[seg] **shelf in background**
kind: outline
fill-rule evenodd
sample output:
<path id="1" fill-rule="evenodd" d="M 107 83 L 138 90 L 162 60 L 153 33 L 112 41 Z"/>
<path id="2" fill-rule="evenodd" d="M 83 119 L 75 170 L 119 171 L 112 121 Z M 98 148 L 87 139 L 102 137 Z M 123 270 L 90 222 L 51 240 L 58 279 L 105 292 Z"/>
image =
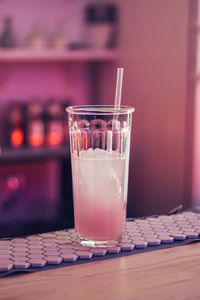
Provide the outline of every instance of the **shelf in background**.
<path id="1" fill-rule="evenodd" d="M 70 157 L 70 153 L 69 146 L 66 145 L 64 146 L 52 148 L 47 147 L 35 148 L 23 148 L 19 149 L 5 148 L 1 148 L 0 157 L 0 163 L 18 162 L 25 161 L 40 160 L 57 159 L 64 158 L 62 159 L 68 158 Z"/>
<path id="2" fill-rule="evenodd" d="M 15 62 L 57 62 L 61 61 L 61 62 L 65 61 L 67 62 L 86 61 L 90 62 L 95 61 L 115 61 L 118 56 L 116 50 L 91 50 L 87 49 L 81 50 L 67 50 L 63 51 L 53 50 L 37 50 L 17 49 L 0 49 L 0 63 Z"/>

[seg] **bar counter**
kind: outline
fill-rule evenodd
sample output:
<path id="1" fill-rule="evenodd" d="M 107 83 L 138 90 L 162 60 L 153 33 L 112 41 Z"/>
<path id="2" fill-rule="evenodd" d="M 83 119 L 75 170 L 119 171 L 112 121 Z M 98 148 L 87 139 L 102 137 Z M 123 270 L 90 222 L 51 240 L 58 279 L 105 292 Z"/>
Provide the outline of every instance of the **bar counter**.
<path id="1" fill-rule="evenodd" d="M 93 300 L 100 299 L 171 299 L 200 299 L 200 243 L 193 243 L 193 244 L 149 252 L 101 261 L 60 268 L 28 274 L 10 276 L 0 280 L 0 299 L 6 300 L 16 299 L 25 300 L 46 299 L 50 300 L 69 299 Z"/>

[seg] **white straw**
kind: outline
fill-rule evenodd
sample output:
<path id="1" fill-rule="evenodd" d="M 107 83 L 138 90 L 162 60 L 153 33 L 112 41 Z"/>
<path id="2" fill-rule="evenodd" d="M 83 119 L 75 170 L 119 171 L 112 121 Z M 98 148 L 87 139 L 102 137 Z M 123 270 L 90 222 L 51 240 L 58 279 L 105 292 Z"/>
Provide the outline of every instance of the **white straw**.
<path id="1" fill-rule="evenodd" d="M 119 108 L 121 103 L 121 97 L 122 89 L 123 73 L 124 68 L 118 68 L 117 71 L 116 89 L 115 96 L 115 109 Z"/>

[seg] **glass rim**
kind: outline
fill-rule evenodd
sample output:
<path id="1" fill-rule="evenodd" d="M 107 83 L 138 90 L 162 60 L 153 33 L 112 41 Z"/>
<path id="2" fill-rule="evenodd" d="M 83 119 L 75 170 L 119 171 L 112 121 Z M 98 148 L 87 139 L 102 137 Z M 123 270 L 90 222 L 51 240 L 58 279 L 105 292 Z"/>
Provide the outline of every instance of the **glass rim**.
<path id="1" fill-rule="evenodd" d="M 117 107 L 116 107 L 113 105 L 78 105 L 76 106 L 70 106 L 66 108 L 66 112 L 71 113 L 69 114 L 84 115 L 114 115 L 129 114 L 134 112 L 135 110 L 136 109 L 130 106 L 121 105 Z"/>

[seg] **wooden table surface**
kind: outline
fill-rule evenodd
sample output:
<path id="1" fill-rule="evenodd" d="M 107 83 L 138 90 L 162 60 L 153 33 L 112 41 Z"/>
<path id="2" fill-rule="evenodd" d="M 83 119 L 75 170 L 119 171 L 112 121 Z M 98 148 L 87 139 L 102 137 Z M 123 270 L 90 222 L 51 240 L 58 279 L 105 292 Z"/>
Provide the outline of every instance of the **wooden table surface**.
<path id="1" fill-rule="evenodd" d="M 0 299 L 31 300 L 46 299 L 50 300 L 71 299 L 91 300 L 102 299 L 148 299 L 152 300 L 157 299 L 161 300 L 166 299 L 188 299 L 186 300 L 200 299 L 200 243 L 190 244 L 190 245 L 161 250 L 102 261 L 89 263 L 68 267 L 22 275 L 8 277 L 0 280 Z"/>

